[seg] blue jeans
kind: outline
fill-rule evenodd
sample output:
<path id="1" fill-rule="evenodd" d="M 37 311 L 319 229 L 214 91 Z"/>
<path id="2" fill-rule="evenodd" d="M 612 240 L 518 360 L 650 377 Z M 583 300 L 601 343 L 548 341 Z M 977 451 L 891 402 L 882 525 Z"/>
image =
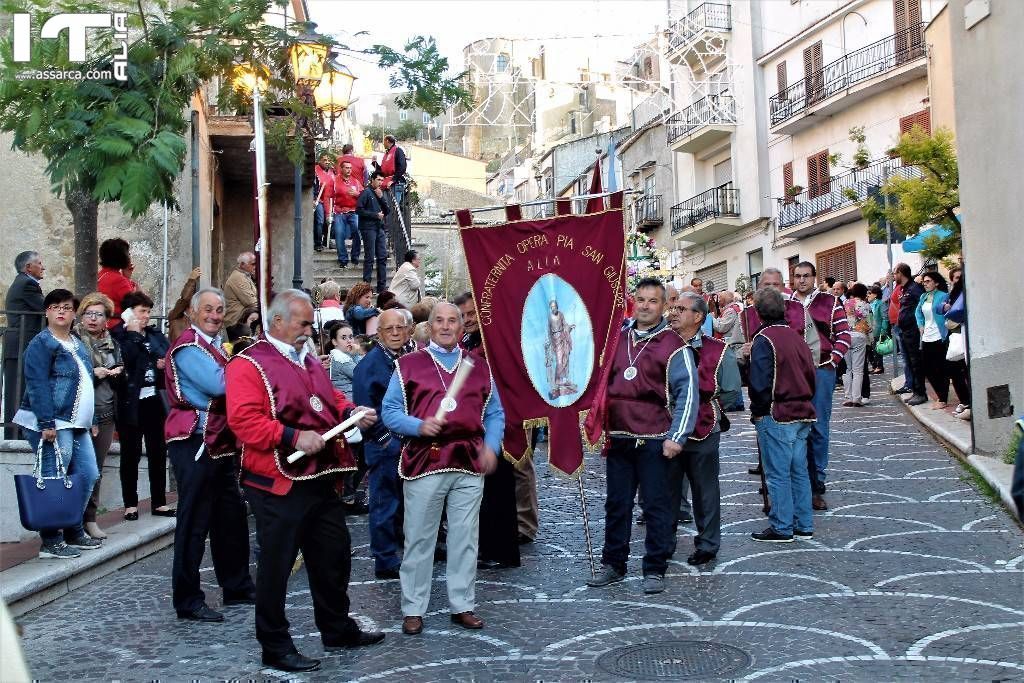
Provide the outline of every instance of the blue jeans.
<path id="1" fill-rule="evenodd" d="M 676 544 L 672 531 L 678 510 L 672 510 L 671 471 L 670 460 L 662 455 L 662 439 L 639 440 L 624 438 L 614 438 L 606 459 L 606 466 L 605 539 L 601 562 L 612 567 L 620 573 L 625 574 L 630 548 L 633 506 L 638 487 L 643 498 L 643 508 L 646 525 L 645 551 L 643 562 L 643 575 L 664 575 Z"/>
<path id="2" fill-rule="evenodd" d="M 769 521 L 775 532 L 784 535 L 792 535 L 794 527 L 800 531 L 813 531 L 811 492 L 807 470 L 806 451 L 811 422 L 778 423 L 770 415 L 766 415 L 755 423 L 770 501 Z"/>
<path id="3" fill-rule="evenodd" d="M 358 216 L 356 211 L 346 213 L 335 214 L 333 221 L 333 231 L 339 263 L 344 266 L 348 264 L 349 256 L 344 243 L 345 240 L 351 238 L 352 242 L 351 253 L 352 262 L 358 262 L 361 248 Z"/>
<path id="4" fill-rule="evenodd" d="M 375 259 L 377 267 L 377 291 L 381 292 L 386 290 L 388 286 L 387 277 L 387 234 L 383 225 L 379 223 L 372 224 L 368 223 L 360 227 L 360 231 L 365 249 L 362 280 L 368 284 L 371 280 Z"/>
<path id="5" fill-rule="evenodd" d="M 64 465 L 70 473 L 79 473 L 85 476 L 85 491 L 91 492 L 99 478 L 99 473 L 90 432 L 86 429 L 59 429 L 57 433 L 57 441 L 62 453 Z M 80 538 L 85 534 L 81 518 L 75 526 L 65 529 L 41 530 L 40 535 L 45 546 L 61 542 L 66 535 L 72 539 Z M 52 445 L 46 444 L 43 449 L 42 470 L 43 477 L 56 477 L 56 456 Z M 41 432 L 25 429 L 24 432 L 34 454 L 41 438 Z M 83 515 L 89 499 L 88 493 L 83 498 L 81 511 Z"/>
<path id="6" fill-rule="evenodd" d="M 395 182 L 389 188 L 393 194 L 396 206 L 397 204 L 400 210 L 400 207 L 407 188 L 405 183 Z M 388 208 L 394 210 L 394 205 Z"/>
<path id="7" fill-rule="evenodd" d="M 317 203 L 314 212 L 314 220 L 313 224 L 314 230 L 314 247 L 325 247 L 325 209 L 323 203 Z"/>
<path id="8" fill-rule="evenodd" d="M 386 449 L 372 442 L 365 442 L 364 451 L 368 467 L 369 483 L 369 495 L 368 499 L 369 517 L 370 548 L 374 559 L 375 571 L 384 571 L 398 568 L 401 563 L 399 552 L 401 542 L 399 537 L 403 523 L 403 485 L 398 473 L 400 442 L 393 438 Z"/>
<path id="9" fill-rule="evenodd" d="M 833 393 L 836 385 L 836 370 L 831 364 L 816 369 L 816 383 L 813 404 L 818 418 L 811 428 L 807 442 L 807 467 L 810 477 L 813 493 L 819 495 L 825 492 L 826 471 L 829 459 L 830 421 L 832 410 Z"/>
<path id="10" fill-rule="evenodd" d="M 908 357 L 903 339 L 898 326 L 892 326 L 892 334 L 896 343 L 897 351 L 903 355 L 903 371 L 905 382 L 905 387 L 912 389 L 914 386 L 914 379 L 912 365 Z M 894 360 L 895 363 L 895 355 Z"/>

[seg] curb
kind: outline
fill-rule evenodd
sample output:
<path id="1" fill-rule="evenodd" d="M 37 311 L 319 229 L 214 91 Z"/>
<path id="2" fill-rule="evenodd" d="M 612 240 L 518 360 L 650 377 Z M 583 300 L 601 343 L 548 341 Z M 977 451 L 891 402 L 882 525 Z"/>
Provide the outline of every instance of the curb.
<path id="1" fill-rule="evenodd" d="M 990 485 L 998 492 L 1002 501 L 1016 521 L 1016 516 L 1013 512 L 1016 508 L 1010 493 L 1012 484 L 1013 466 L 1005 463 L 995 457 L 974 453 L 971 447 L 969 426 L 964 433 L 965 422 L 952 417 L 942 411 L 936 411 L 918 406 L 907 406 L 896 394 L 896 399 L 913 418 L 951 451 L 962 462 L 973 469 Z M 903 377 L 891 381 L 890 386 L 894 390 L 903 386 Z"/>
<path id="2" fill-rule="evenodd" d="M 55 600 L 98 579 L 159 551 L 173 544 L 176 519 L 148 517 L 135 522 L 126 522 L 107 529 L 108 537 L 99 549 L 82 552 L 82 556 L 73 560 L 33 559 L 0 572 L 0 598 L 6 603 L 12 616 L 19 616 Z"/>

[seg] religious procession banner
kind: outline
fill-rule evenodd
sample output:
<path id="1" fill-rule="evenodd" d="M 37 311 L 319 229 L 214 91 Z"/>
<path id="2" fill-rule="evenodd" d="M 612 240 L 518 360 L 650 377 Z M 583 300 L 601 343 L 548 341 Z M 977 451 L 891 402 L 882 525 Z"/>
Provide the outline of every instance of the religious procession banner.
<path id="1" fill-rule="evenodd" d="M 611 196 L 610 208 L 572 216 L 563 203 L 556 217 L 522 221 L 518 207 L 507 207 L 508 223 L 480 228 L 468 225 L 467 212 L 460 212 L 460 231 L 485 349 L 506 415 L 505 456 L 516 462 L 532 454 L 525 430 L 547 424 L 551 466 L 567 476 L 577 476 L 583 467 L 583 424 L 614 353 L 606 353 L 609 343 L 616 341 L 622 319 L 625 267 L 622 192 Z"/>

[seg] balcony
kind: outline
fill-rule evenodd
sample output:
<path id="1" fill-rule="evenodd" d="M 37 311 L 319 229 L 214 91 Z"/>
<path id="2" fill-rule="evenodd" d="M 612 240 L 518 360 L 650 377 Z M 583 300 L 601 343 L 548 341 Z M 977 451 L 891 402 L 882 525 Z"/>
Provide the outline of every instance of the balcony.
<path id="1" fill-rule="evenodd" d="M 634 223 L 639 231 L 647 231 L 655 228 L 659 226 L 663 223 L 663 204 L 661 195 L 641 195 L 632 204 L 634 215 Z"/>
<path id="2" fill-rule="evenodd" d="M 730 182 L 706 191 L 672 207 L 670 213 L 671 233 L 677 242 L 686 242 L 697 244 L 712 241 L 732 232 L 741 225 L 740 216 L 739 190 Z"/>
<path id="3" fill-rule="evenodd" d="M 713 148 L 729 137 L 736 127 L 736 109 L 734 97 L 726 95 L 708 95 L 685 109 L 672 115 L 667 122 L 667 140 L 673 151 L 696 154 Z"/>
<path id="4" fill-rule="evenodd" d="M 731 8 L 729 4 L 708 2 L 701 5 L 682 18 L 672 23 L 669 27 L 667 57 L 672 63 L 706 71 L 713 65 L 725 57 L 725 47 L 726 35 L 731 29 Z"/>
<path id="5" fill-rule="evenodd" d="M 856 169 L 831 178 L 824 186 L 809 189 L 791 198 L 778 200 L 778 231 L 780 236 L 791 237 L 804 237 L 823 232 L 834 227 L 859 220 L 862 214 L 857 202 L 868 197 L 869 192 L 880 187 L 888 176 L 900 175 L 908 178 L 921 176 L 921 171 L 915 166 L 904 166 L 900 158 L 876 161 L 862 169 Z"/>
<path id="6" fill-rule="evenodd" d="M 924 23 L 904 30 L 858 50 L 828 64 L 822 69 L 807 76 L 769 99 L 771 133 L 792 135 L 813 125 L 813 115 L 831 115 L 873 95 L 927 75 L 926 45 L 924 41 Z"/>

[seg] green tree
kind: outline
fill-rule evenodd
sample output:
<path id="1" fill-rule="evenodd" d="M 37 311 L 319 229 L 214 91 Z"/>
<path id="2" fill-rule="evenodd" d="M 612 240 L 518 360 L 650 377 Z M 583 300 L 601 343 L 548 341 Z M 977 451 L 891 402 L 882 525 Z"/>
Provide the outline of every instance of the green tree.
<path id="1" fill-rule="evenodd" d="M 73 216 L 76 248 L 75 283 L 79 292 L 95 287 L 98 205 L 103 202 L 119 202 L 125 212 L 136 218 L 157 201 L 175 205 L 174 182 L 184 167 L 190 106 L 194 95 L 215 77 L 222 77 L 217 101 L 221 111 L 247 111 L 245 97 L 232 89 L 230 77 L 242 62 L 248 65 L 267 82 L 267 102 L 298 117 L 315 113 L 298 99 L 288 70 L 287 49 L 296 42 L 295 33 L 264 23 L 273 0 L 150 0 L 145 4 L 128 0 L 0 0 L 3 13 L 30 13 L 34 19 L 31 61 L 14 64 L 11 36 L 0 39 L 0 59 L 3 71 L 0 81 L 0 130 L 13 133 L 13 149 L 43 155 L 53 191 L 62 198 Z M 113 70 L 113 57 L 122 48 L 110 31 L 90 31 L 88 63 L 75 65 L 68 60 L 67 31 L 58 40 L 39 40 L 39 29 L 51 15 L 62 12 L 107 13 L 128 12 L 131 41 L 128 47 L 127 80 L 19 80 L 17 74 L 27 69 Z M 404 85 L 412 98 L 436 103 L 465 96 L 455 78 L 447 78 L 448 62 L 435 51 L 417 51 L 409 58 L 386 53 L 381 45 L 369 51 L 378 55 L 381 68 L 398 71 L 391 80 Z M 290 117 L 276 116 L 267 121 L 267 142 L 283 149 L 294 164 L 303 161 L 304 149 Z M 325 37 L 324 43 L 341 50 L 348 49 Z"/>
<path id="2" fill-rule="evenodd" d="M 952 132 L 947 129 L 939 129 L 932 136 L 916 125 L 911 131 L 903 135 L 891 154 L 902 158 L 906 165 L 918 168 L 922 172 L 920 177 L 891 176 L 881 188 L 881 192 L 893 199 L 887 208 L 873 197 L 858 202 L 874 239 L 885 239 L 885 220 L 890 221 L 893 227 L 910 237 L 918 234 L 928 224 L 943 225 L 950 233 L 945 237 L 928 236 L 921 254 L 929 258 L 938 259 L 961 252 L 961 223 L 955 212 L 959 205 L 959 172 Z"/>

